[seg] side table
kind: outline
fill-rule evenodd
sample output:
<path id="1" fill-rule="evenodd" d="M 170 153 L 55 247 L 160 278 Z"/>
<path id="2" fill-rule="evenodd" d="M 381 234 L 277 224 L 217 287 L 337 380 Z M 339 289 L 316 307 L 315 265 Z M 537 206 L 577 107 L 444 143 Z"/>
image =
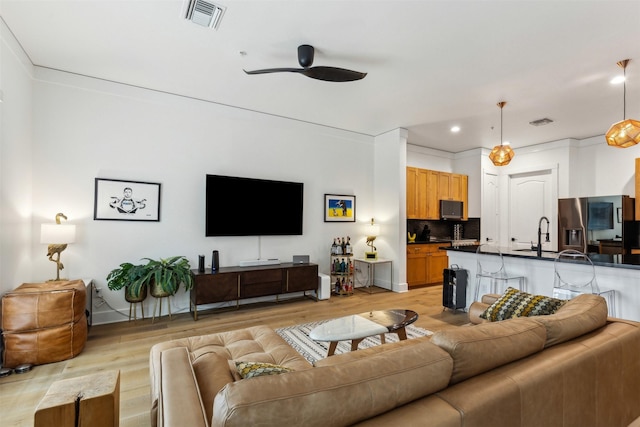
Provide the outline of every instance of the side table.
<path id="1" fill-rule="evenodd" d="M 104 427 L 119 427 L 120 381 L 120 370 L 109 370 L 99 373 L 86 375 L 74 378 L 59 380 L 53 383 L 39 404 L 34 415 L 34 427 L 68 427 L 81 426 Z"/>
<path id="2" fill-rule="evenodd" d="M 356 272 L 361 271 L 360 266 L 364 264 L 366 265 L 367 275 L 367 281 L 364 287 L 370 294 L 373 293 L 372 288 L 375 284 L 376 267 L 382 264 L 388 264 L 389 274 L 389 290 L 391 289 L 393 280 L 392 260 L 388 259 L 371 259 L 357 258 L 353 261 L 355 262 Z M 356 287 L 355 289 L 363 290 L 362 287 Z"/>

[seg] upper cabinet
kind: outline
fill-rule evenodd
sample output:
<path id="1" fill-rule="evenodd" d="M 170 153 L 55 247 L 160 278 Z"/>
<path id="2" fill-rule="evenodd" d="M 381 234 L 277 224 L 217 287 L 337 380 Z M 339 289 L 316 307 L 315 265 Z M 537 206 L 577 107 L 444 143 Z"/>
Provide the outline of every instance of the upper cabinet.
<path id="1" fill-rule="evenodd" d="M 439 204 L 440 199 L 463 201 L 463 208 L 464 210 L 463 217 L 466 221 L 468 217 L 468 179 L 467 175 L 455 174 L 412 167 L 407 167 L 406 175 L 407 181 L 407 219 L 428 219 L 435 220 L 440 219 Z"/>

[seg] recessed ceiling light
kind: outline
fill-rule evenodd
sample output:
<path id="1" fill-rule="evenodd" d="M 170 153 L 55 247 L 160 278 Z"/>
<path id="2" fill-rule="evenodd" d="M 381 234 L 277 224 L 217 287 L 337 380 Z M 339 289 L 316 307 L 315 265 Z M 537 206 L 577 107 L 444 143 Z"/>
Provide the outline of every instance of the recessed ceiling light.
<path id="1" fill-rule="evenodd" d="M 460 131 L 462 129 L 458 126 L 453 126 L 450 130 L 452 131 L 450 132 L 456 133 Z"/>
<path id="2" fill-rule="evenodd" d="M 625 81 L 625 77 L 623 76 L 617 76 L 610 80 L 611 85 L 612 84 L 619 84 L 624 82 Z"/>

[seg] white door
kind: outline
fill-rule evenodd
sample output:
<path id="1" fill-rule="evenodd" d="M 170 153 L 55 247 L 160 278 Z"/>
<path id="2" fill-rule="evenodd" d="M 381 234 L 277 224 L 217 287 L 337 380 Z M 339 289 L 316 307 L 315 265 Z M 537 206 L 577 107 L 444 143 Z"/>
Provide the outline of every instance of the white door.
<path id="1" fill-rule="evenodd" d="M 481 198 L 482 202 L 481 225 L 481 243 L 499 242 L 499 226 L 500 222 L 499 205 L 499 182 L 498 175 L 494 172 L 483 170 L 483 185 L 482 189 L 483 193 Z"/>
<path id="2" fill-rule="evenodd" d="M 557 168 L 519 173 L 509 175 L 509 235 L 510 245 L 514 248 L 530 248 L 532 244 L 537 245 L 539 225 L 542 217 L 547 217 L 550 223 L 548 227 L 550 242 L 545 242 L 547 227 L 546 221 L 542 221 L 542 238 L 543 250 L 557 250 Z"/>

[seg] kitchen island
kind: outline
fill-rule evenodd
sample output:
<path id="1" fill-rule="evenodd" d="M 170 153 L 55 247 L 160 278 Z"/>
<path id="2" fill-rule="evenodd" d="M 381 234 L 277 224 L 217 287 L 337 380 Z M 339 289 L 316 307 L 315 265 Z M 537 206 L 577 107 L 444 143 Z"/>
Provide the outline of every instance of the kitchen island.
<path id="1" fill-rule="evenodd" d="M 597 282 L 601 292 L 613 291 L 616 312 L 609 315 L 630 320 L 640 321 L 640 255 L 602 254 L 588 254 L 595 266 Z M 554 263 L 557 253 L 545 250 L 539 258 L 535 251 L 524 250 L 513 250 L 501 247 L 506 271 L 512 275 L 521 275 L 525 277 L 525 291 L 531 293 L 552 296 L 554 280 Z M 467 291 L 467 310 L 473 301 L 476 284 L 476 273 L 478 256 L 482 263 L 494 263 L 500 258 L 494 253 L 476 254 L 477 246 L 446 247 L 450 264 L 468 270 L 469 274 L 469 283 Z M 586 264 L 572 263 L 571 268 L 575 269 L 576 275 L 584 275 L 590 267 Z"/>

